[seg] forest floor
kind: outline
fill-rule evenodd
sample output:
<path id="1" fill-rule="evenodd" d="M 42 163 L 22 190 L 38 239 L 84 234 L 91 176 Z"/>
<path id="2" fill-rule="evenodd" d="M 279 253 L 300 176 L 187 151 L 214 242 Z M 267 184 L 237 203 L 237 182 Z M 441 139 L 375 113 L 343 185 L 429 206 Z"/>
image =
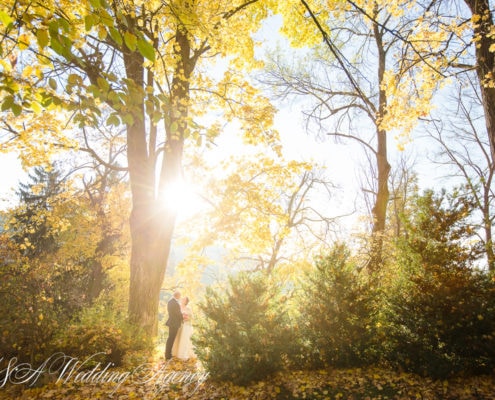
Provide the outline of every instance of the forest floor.
<path id="1" fill-rule="evenodd" d="M 29 400 L 44 399 L 62 400 L 95 399 L 109 399 L 116 400 L 137 399 L 152 400 L 157 399 L 224 400 L 243 399 L 256 400 L 274 399 L 278 400 L 301 399 L 423 399 L 453 400 L 470 399 L 484 400 L 495 399 L 495 376 L 487 376 L 461 379 L 435 380 L 424 378 L 411 374 L 375 368 L 335 369 L 312 371 L 287 371 L 268 376 L 262 381 L 243 386 L 239 386 L 229 383 L 212 381 L 197 362 L 174 360 L 166 362 L 162 359 L 156 359 L 131 370 L 113 368 L 105 369 L 100 367 L 98 371 L 76 372 L 67 368 L 63 373 L 49 374 L 49 379 L 37 379 L 33 387 L 18 383 L 22 381 L 22 375 L 15 376 L 8 371 L 0 371 L 0 400 L 9 399 Z M 17 380 L 15 384 L 6 382 L 6 372 L 11 382 Z"/>

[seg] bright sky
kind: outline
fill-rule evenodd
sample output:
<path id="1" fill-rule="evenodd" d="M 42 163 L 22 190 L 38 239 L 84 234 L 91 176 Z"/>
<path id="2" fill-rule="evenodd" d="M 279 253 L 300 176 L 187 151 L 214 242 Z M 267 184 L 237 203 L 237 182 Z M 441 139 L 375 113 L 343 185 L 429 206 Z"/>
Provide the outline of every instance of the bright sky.
<path id="1" fill-rule="evenodd" d="M 19 180 L 23 173 L 20 162 L 15 154 L 9 153 L 8 154 L 0 153 L 0 169 L 2 172 L 2 177 L 0 181 L 0 210 L 8 207 L 14 204 L 16 199 L 15 190 L 18 186 Z"/>

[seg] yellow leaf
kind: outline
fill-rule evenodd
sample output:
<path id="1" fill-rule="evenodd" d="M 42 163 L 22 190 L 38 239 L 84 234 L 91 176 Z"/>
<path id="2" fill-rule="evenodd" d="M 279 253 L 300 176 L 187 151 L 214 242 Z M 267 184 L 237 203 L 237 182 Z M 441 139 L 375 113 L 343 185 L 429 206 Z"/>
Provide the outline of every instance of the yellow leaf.
<path id="1" fill-rule="evenodd" d="M 24 50 L 28 48 L 29 46 L 29 38 L 27 34 L 21 34 L 18 39 L 18 43 L 19 47 L 20 50 Z"/>
<path id="2" fill-rule="evenodd" d="M 42 108 L 38 102 L 34 101 L 30 104 L 31 109 L 37 114 L 40 114 L 42 112 Z"/>
<path id="3" fill-rule="evenodd" d="M 13 19 L 5 12 L 4 11 L 0 11 L 0 22 L 6 27 L 13 23 Z"/>

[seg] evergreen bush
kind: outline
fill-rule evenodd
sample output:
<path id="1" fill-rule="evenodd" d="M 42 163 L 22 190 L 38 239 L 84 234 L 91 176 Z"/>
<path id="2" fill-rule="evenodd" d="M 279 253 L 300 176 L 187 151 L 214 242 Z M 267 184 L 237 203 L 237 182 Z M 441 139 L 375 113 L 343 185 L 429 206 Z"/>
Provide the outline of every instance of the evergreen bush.
<path id="1" fill-rule="evenodd" d="M 388 325 L 386 347 L 387 359 L 403 369 L 435 378 L 442 378 L 459 374 L 478 374 L 492 371 L 495 364 L 495 283 L 492 275 L 477 269 L 475 265 L 480 256 L 480 242 L 473 236 L 475 231 L 470 218 L 473 211 L 472 199 L 463 194 L 463 190 L 448 193 L 444 190 L 437 193 L 429 189 L 415 199 L 410 217 L 404 220 L 404 233 L 398 240 L 397 274 L 387 296 L 388 304 L 384 309 L 384 323 Z"/>
<path id="2" fill-rule="evenodd" d="M 303 285 L 303 296 L 301 300 L 299 331 L 305 343 L 308 367 L 316 368 L 329 365 L 341 367 L 361 366 L 373 361 L 376 353 L 375 338 L 375 330 L 377 310 L 377 296 L 364 275 L 359 272 L 354 263 L 350 259 L 350 253 L 345 245 L 336 245 L 328 255 L 320 258 L 316 261 L 314 271 L 308 275 Z"/>
<path id="3" fill-rule="evenodd" d="M 236 276 L 229 277 L 227 288 L 207 288 L 205 300 L 198 305 L 203 315 L 196 324 L 193 340 L 198 358 L 202 361 L 205 367 L 214 379 L 231 381 L 237 384 L 245 384 L 251 381 L 260 380 L 283 367 L 288 348 L 292 340 L 292 334 L 289 326 L 287 312 L 280 288 L 272 283 L 267 275 L 254 273 L 240 273 Z"/>
<path id="4" fill-rule="evenodd" d="M 495 284 L 488 274 L 466 268 L 457 268 L 428 267 L 411 275 L 410 282 L 390 294 L 387 318 L 391 325 L 388 334 L 388 359 L 400 367 L 408 371 L 436 378 L 445 378 L 457 374 L 467 375 L 489 373 L 495 366 Z"/>

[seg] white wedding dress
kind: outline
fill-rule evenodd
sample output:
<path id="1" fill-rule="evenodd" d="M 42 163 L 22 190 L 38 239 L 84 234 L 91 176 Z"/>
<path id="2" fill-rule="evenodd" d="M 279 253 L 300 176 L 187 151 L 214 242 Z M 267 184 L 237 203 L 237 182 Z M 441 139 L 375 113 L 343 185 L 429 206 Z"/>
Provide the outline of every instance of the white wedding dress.
<path id="1" fill-rule="evenodd" d="M 172 350 L 172 356 L 176 357 L 180 359 L 186 360 L 194 356 L 193 348 L 191 338 L 193 332 L 192 321 L 192 312 L 189 306 L 185 306 L 182 311 L 184 316 L 184 321 L 177 334 Z"/>

